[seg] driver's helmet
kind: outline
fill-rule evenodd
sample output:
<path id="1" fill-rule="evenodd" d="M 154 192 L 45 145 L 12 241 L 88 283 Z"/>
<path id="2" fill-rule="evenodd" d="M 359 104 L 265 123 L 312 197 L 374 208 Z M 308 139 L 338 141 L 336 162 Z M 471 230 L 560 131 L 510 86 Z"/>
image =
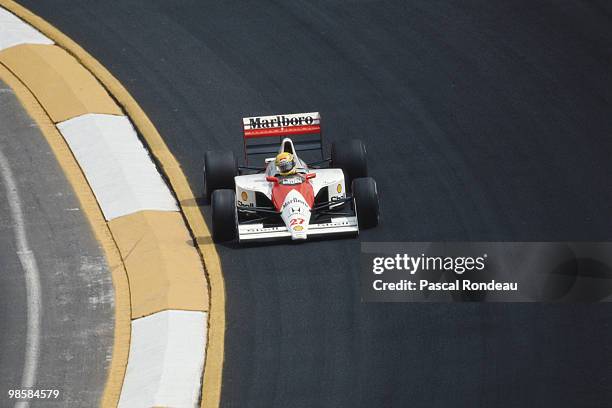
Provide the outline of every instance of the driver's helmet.
<path id="1" fill-rule="evenodd" d="M 282 152 L 276 156 L 275 163 L 279 170 L 281 175 L 284 176 L 294 174 L 296 173 L 296 163 L 293 154 L 286 152 Z"/>

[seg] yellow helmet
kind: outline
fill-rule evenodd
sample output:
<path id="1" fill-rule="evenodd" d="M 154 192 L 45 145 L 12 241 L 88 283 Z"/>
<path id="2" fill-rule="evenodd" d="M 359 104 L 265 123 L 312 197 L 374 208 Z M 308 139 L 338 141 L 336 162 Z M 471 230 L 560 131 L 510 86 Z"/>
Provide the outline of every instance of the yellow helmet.
<path id="1" fill-rule="evenodd" d="M 295 167 L 296 165 L 294 157 L 291 153 L 286 152 L 282 152 L 276 156 L 275 163 L 279 170 L 281 175 L 285 176 L 286 175 L 294 174 L 296 172 Z"/>

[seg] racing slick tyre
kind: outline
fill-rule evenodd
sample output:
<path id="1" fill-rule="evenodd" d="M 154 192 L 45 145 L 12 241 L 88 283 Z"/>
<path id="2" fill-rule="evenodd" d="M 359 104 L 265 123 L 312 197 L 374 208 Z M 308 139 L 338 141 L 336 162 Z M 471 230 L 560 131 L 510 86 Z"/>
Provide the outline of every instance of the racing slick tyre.
<path id="1" fill-rule="evenodd" d="M 340 168 L 343 170 L 345 177 L 345 185 L 350 188 L 352 180 L 363 177 L 367 177 L 367 170 L 366 149 L 360 139 L 352 139 L 345 143 L 332 143 L 331 148 L 331 167 Z"/>
<path id="2" fill-rule="evenodd" d="M 375 227 L 378 225 L 379 217 L 379 203 L 376 182 L 372 177 L 356 178 L 352 182 L 352 192 L 354 200 L 356 214 L 358 219 L 359 227 L 362 229 L 366 229 Z"/>
<path id="3" fill-rule="evenodd" d="M 224 189 L 217 189 L 212 194 L 211 206 L 212 208 L 212 237 L 214 242 L 225 242 L 233 240 L 237 234 L 237 214 L 236 209 L 235 194 L 234 190 Z"/>
<path id="4" fill-rule="evenodd" d="M 234 189 L 234 178 L 237 174 L 237 164 L 233 152 L 229 151 L 206 151 L 204 158 L 204 194 L 206 199 L 210 201 L 213 191 L 220 189 Z"/>

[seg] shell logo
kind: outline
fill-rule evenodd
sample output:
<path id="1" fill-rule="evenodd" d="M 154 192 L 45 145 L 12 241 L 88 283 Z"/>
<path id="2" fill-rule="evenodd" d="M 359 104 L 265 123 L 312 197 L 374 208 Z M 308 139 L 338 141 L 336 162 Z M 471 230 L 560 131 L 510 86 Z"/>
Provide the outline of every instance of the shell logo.
<path id="1" fill-rule="evenodd" d="M 248 195 L 244 190 L 241 194 L 241 197 L 243 201 L 247 201 L 248 199 Z"/>
<path id="2" fill-rule="evenodd" d="M 340 193 L 342 192 L 342 186 L 343 185 L 339 184 L 337 186 L 337 192 Z"/>
<path id="3" fill-rule="evenodd" d="M 301 231 L 303 230 L 303 226 L 299 225 L 298 225 L 294 227 L 294 230 L 297 231 Z"/>

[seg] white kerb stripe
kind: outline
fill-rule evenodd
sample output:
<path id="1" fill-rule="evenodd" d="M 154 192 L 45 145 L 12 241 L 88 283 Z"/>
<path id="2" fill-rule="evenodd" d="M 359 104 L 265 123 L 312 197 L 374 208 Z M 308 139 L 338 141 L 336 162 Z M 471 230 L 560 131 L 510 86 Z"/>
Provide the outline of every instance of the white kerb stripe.
<path id="1" fill-rule="evenodd" d="M 167 407 L 197 407 L 200 394 L 202 376 L 204 365 L 206 345 L 207 312 L 168 310 L 132 321 L 131 342 L 127 368 L 118 407 L 123 408 L 152 407 L 162 406 Z"/>
<path id="2" fill-rule="evenodd" d="M 57 126 L 69 145 L 88 181 L 107 220 L 144 210 L 178 211 L 177 203 L 158 171 L 127 117 L 103 114 L 85 114 L 60 123 Z"/>
<path id="3" fill-rule="evenodd" d="M 29 25 L 24 22 L 16 16 L 3 8 L 0 8 L 0 51 L 10 47 L 22 44 L 54 44 L 54 42 Z"/>

